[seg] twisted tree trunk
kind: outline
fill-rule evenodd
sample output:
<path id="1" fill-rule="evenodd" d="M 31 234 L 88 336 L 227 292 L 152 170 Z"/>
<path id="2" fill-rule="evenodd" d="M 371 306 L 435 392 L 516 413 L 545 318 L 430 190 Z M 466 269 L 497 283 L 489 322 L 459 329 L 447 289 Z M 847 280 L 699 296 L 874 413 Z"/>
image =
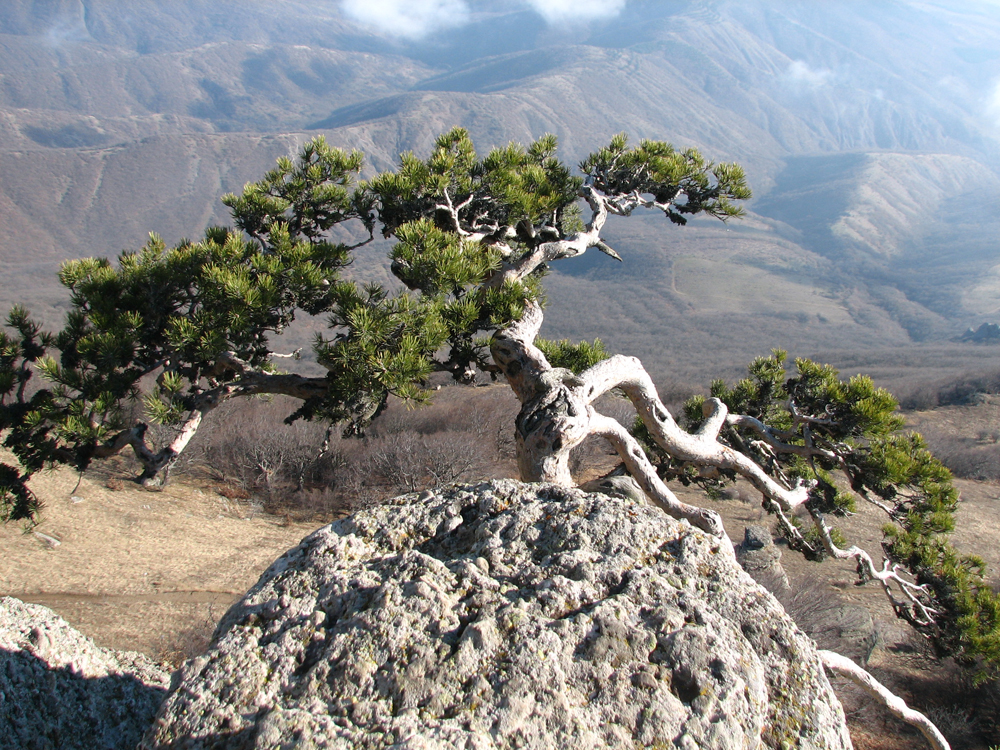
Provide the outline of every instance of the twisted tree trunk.
<path id="1" fill-rule="evenodd" d="M 575 486 L 568 464 L 571 451 L 591 435 L 604 437 L 613 445 L 631 475 L 650 499 L 673 517 L 687 520 L 695 526 L 722 539 L 727 539 L 720 516 L 716 512 L 682 503 L 665 485 L 637 441 L 616 421 L 598 413 L 591 405 L 597 398 L 626 380 L 629 372 L 616 366 L 624 360 L 637 365 L 637 360 L 614 358 L 598 365 L 578 376 L 568 370 L 552 367 L 543 354 L 533 343 L 543 320 L 541 307 L 531 304 L 517 324 L 495 335 L 490 348 L 494 361 L 504 374 L 522 405 L 516 421 L 516 436 L 518 463 L 522 480 L 551 482 L 565 486 Z"/>
<path id="2" fill-rule="evenodd" d="M 134 481 L 146 487 L 160 487 L 167 483 L 170 471 L 197 432 L 205 415 L 232 398 L 264 394 L 287 395 L 304 401 L 313 398 L 320 398 L 325 394 L 328 384 L 325 378 L 303 376 L 289 373 L 277 374 L 263 372 L 254 369 L 231 352 L 223 352 L 216 365 L 219 374 L 227 372 L 237 376 L 233 380 L 197 394 L 191 401 L 187 417 L 170 443 L 155 451 L 146 442 L 147 424 L 141 423 L 121 431 L 93 449 L 93 458 L 106 458 L 119 453 L 129 446 L 144 469 Z"/>

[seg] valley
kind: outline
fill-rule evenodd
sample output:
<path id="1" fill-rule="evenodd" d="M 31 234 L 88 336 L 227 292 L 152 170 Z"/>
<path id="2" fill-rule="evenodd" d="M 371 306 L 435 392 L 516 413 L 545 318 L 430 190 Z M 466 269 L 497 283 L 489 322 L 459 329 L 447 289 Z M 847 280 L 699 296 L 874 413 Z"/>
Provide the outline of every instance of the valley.
<path id="1" fill-rule="evenodd" d="M 989 36 L 1000 24 L 990 5 L 970 5 L 960 11 L 926 2 L 871 8 L 844 2 L 820 14 L 801 4 L 710 2 L 630 3 L 620 15 L 588 26 L 551 27 L 516 3 L 472 3 L 468 25 L 413 41 L 380 35 L 341 16 L 336 3 L 281 3 L 281 12 L 222 2 L 211 11 L 195 0 L 125 14 L 117 0 L 88 0 L 33 10 L 30 3 L 11 3 L 0 16 L 0 270 L 0 308 L 22 301 L 50 326 L 58 325 L 66 297 L 54 278 L 61 260 L 137 249 L 153 231 L 172 244 L 229 219 L 218 197 L 241 186 L 315 134 L 366 153 L 368 175 L 392 165 L 401 151 L 426 152 L 435 135 L 457 124 L 468 128 L 480 149 L 555 132 L 568 159 L 577 160 L 618 131 L 698 147 L 711 158 L 744 163 L 755 195 L 747 218 L 722 227 L 703 220 L 681 230 L 649 216 L 618 223 L 614 242 L 625 264 L 587 257 L 552 269 L 547 336 L 602 338 L 615 349 L 641 355 L 654 370 L 699 383 L 775 346 L 826 359 L 848 350 L 934 347 L 1000 315 L 996 238 L 1000 224 L 1000 150 L 983 101 L 1000 64 Z M 605 299 L 599 317 L 578 309 L 578 299 Z M 374 267 L 356 271 L 381 275 L 379 255 L 370 255 Z M 907 44 L 924 50 L 915 66 Z"/>

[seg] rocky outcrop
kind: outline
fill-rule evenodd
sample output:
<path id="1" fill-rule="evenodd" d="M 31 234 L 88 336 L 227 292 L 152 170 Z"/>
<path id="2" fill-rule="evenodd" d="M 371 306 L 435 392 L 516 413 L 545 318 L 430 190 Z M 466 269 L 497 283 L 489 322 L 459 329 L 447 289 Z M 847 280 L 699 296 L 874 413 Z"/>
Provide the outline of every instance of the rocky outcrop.
<path id="1" fill-rule="evenodd" d="M 750 525 L 745 528 L 744 539 L 735 549 L 736 557 L 741 566 L 750 574 L 753 579 L 778 597 L 789 590 L 788 578 L 781 564 L 781 551 L 774 543 L 771 533 L 766 527 L 758 525 Z"/>
<path id="2" fill-rule="evenodd" d="M 962 342 L 968 342 L 980 344 L 995 344 L 1000 343 L 1000 325 L 988 323 L 983 323 L 977 329 L 968 328 L 965 333 L 955 340 Z"/>
<path id="3" fill-rule="evenodd" d="M 0 747 L 32 750 L 133 750 L 152 721 L 168 687 L 170 675 L 142 654 L 99 648 L 48 608 L 5 597 L 0 599 Z"/>
<path id="4" fill-rule="evenodd" d="M 814 648 L 771 597 L 738 566 L 729 546 L 644 504 L 552 486 L 497 481 L 400 498 L 321 528 L 273 564 L 257 584 L 221 621 L 209 652 L 184 665 L 141 749 L 177 748 L 599 748 L 604 747 L 755 748 L 850 748 L 842 711 L 821 668 Z"/>

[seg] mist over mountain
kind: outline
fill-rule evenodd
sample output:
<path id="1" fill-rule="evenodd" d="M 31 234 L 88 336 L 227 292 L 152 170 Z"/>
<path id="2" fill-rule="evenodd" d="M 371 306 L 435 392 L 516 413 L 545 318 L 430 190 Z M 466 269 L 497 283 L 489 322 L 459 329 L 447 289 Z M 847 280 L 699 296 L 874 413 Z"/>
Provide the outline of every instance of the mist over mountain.
<path id="1" fill-rule="evenodd" d="M 565 159 L 578 160 L 619 132 L 697 147 L 714 160 L 742 162 L 755 193 L 747 219 L 726 225 L 700 220 L 680 229 L 652 216 L 614 222 L 612 238 L 627 262 L 619 265 L 602 256 L 560 263 L 550 277 L 546 335 L 606 338 L 615 350 L 639 354 L 661 369 L 690 373 L 692 356 L 708 367 L 766 351 L 769 342 L 801 353 L 900 346 L 947 339 L 1000 314 L 1000 5 L 988 2 L 703 0 L 605 2 L 330 0 L 6 0 L 0 11 L 0 304 L 23 300 L 55 324 L 62 295 L 53 278 L 60 260 L 139 247 L 151 230 L 173 243 L 228 219 L 218 197 L 261 175 L 275 160 L 319 133 L 336 145 L 366 151 L 368 172 L 390 167 L 404 149 L 426 154 L 437 134 L 457 124 L 469 129 L 479 149 L 556 133 Z M 580 307 L 580 300 L 602 300 L 600 316 Z M 366 254 L 375 275 L 383 247 Z"/>

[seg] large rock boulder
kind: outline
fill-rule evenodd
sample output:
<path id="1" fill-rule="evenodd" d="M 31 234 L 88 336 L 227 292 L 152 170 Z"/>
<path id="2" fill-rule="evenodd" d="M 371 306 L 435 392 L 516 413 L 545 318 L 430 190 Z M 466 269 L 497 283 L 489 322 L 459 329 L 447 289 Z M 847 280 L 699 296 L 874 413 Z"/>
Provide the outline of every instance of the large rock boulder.
<path id="1" fill-rule="evenodd" d="M 738 566 L 729 547 L 648 505 L 551 486 L 498 481 L 406 496 L 323 527 L 275 562 L 251 591 L 223 617 L 209 652 L 184 666 L 141 748 L 535 748 L 850 748 L 843 712 L 822 670 L 814 648 L 771 597 Z"/>
<path id="2" fill-rule="evenodd" d="M 141 654 L 100 648 L 47 608 L 6 597 L 0 599 L 0 747 L 25 750 L 133 750 L 150 725 L 167 690 L 170 674 Z"/>

